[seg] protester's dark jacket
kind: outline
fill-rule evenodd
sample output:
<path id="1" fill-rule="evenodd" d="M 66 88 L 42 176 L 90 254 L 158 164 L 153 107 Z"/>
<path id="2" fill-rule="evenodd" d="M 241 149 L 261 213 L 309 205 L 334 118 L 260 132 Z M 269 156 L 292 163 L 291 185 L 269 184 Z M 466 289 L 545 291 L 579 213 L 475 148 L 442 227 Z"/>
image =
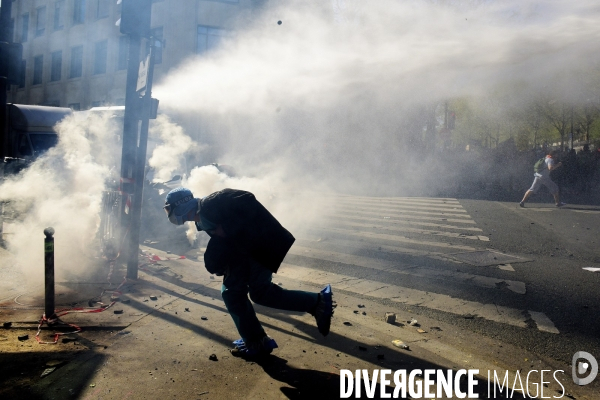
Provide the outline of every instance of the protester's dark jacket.
<path id="1" fill-rule="evenodd" d="M 207 196 L 201 200 L 201 217 L 207 219 L 214 224 L 221 224 L 227 236 L 225 240 L 212 236 L 205 255 L 206 268 L 210 269 L 216 263 L 222 264 L 227 262 L 227 253 L 225 249 L 229 246 L 236 247 L 232 251 L 248 255 L 274 273 L 276 272 L 295 240 L 292 234 L 283 227 L 276 219 L 255 197 L 252 193 L 243 190 L 225 189 Z"/>

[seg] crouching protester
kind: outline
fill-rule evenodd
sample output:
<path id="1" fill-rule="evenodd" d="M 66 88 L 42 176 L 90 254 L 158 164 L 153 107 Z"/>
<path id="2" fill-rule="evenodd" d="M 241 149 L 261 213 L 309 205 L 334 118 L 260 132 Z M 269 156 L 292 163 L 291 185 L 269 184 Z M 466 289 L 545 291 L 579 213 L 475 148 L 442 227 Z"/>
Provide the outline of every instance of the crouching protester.
<path id="1" fill-rule="evenodd" d="M 187 221 L 193 221 L 199 231 L 205 231 L 210 237 L 204 256 L 205 266 L 210 273 L 224 277 L 221 292 L 226 307 L 241 337 L 233 342 L 235 347 L 230 351 L 234 356 L 253 357 L 269 354 L 277 347 L 276 341 L 266 334 L 248 297 L 255 303 L 277 309 L 300 312 L 308 312 L 314 316 L 319 332 L 325 336 L 329 333 L 333 312 L 332 291 L 329 284 L 318 293 L 284 289 L 272 283 L 272 274 L 277 271 L 295 239 L 251 193 L 243 190 L 225 189 L 201 198 L 194 198 L 191 190 L 181 187 L 169 192 L 166 198 L 165 211 L 170 222 L 180 226 Z"/>

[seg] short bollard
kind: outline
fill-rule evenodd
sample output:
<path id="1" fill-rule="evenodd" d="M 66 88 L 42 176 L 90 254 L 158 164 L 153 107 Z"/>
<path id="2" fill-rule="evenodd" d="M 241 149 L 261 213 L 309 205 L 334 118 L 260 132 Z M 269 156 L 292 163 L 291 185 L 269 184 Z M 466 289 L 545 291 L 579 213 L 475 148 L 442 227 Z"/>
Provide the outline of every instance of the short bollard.
<path id="1" fill-rule="evenodd" d="M 54 240 L 53 236 L 55 232 L 53 228 L 49 227 L 44 230 L 45 237 L 44 241 L 45 263 L 45 314 L 46 320 L 55 317 L 55 289 L 54 266 Z"/>

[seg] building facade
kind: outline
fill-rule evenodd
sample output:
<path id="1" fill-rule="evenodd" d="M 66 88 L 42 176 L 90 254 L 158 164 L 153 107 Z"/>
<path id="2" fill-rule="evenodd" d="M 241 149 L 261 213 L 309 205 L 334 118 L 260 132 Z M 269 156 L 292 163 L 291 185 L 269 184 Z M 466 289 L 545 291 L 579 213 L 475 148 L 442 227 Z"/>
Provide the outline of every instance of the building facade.
<path id="1" fill-rule="evenodd" d="M 11 87 L 8 93 L 9 102 L 24 104 L 69 107 L 75 110 L 84 110 L 95 106 L 114 105 L 124 105 L 128 49 L 128 35 L 122 35 L 116 23 L 120 19 L 121 5 L 117 0 L 14 0 L 12 6 L 12 20 L 13 42 L 23 43 L 23 58 L 21 64 L 21 82 Z M 242 16 L 247 15 L 259 6 L 257 0 L 152 0 L 152 14 L 151 25 L 154 36 L 162 40 L 163 46 L 157 50 L 154 77 L 155 82 L 188 57 L 208 51 L 218 45 L 219 39 L 235 29 Z"/>

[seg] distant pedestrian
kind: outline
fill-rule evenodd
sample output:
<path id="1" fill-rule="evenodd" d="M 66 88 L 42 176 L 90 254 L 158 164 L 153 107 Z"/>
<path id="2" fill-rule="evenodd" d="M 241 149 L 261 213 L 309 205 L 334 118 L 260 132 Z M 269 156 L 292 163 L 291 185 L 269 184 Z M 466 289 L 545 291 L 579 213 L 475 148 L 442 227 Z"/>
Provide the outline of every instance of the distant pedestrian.
<path id="1" fill-rule="evenodd" d="M 547 187 L 554 198 L 556 207 L 561 207 L 567 204 L 560 201 L 559 187 L 550 179 L 550 172 L 562 166 L 561 162 L 556 163 L 556 158 L 558 154 L 558 150 L 552 150 L 545 157 L 542 162 L 538 162 L 534 168 L 534 180 L 532 186 L 526 192 L 521 202 L 519 203 L 520 207 L 524 207 L 526 202 L 532 194 L 536 193 L 542 185 Z"/>
<path id="2" fill-rule="evenodd" d="M 180 187 L 169 192 L 166 198 L 165 211 L 170 222 L 179 226 L 188 221 L 193 221 L 199 231 L 205 231 L 210 237 L 204 256 L 205 266 L 209 272 L 224 277 L 221 292 L 226 307 L 241 337 L 232 343 L 236 346 L 231 351 L 234 356 L 250 357 L 268 354 L 278 347 L 275 341 L 266 334 L 259 321 L 248 295 L 253 302 L 268 307 L 291 311 L 311 313 L 315 318 L 319 332 L 325 336 L 329 333 L 333 307 L 331 286 L 327 285 L 318 293 L 284 289 L 272 283 L 272 274 L 276 272 L 295 239 L 250 192 L 226 188 L 202 198 L 195 198 L 190 190 Z"/>

